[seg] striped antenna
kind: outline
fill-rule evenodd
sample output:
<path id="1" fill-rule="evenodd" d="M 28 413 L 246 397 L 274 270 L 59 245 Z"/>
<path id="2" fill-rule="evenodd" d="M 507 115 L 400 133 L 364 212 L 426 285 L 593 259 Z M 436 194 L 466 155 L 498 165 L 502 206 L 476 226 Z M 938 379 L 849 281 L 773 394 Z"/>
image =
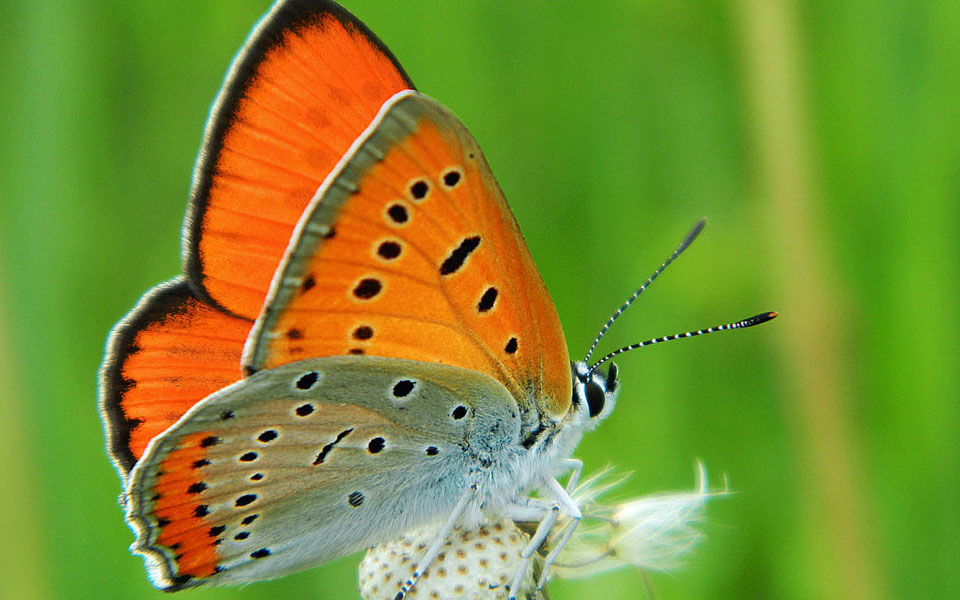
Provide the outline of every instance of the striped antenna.
<path id="1" fill-rule="evenodd" d="M 684 250 L 686 250 L 703 229 L 706 223 L 706 218 L 701 218 L 695 225 L 675 250 L 631 296 L 617 309 L 600 330 L 587 353 L 583 361 L 584 363 L 588 362 L 599 342 L 611 326 L 616 320 L 638 297 Z"/>
<path id="2" fill-rule="evenodd" d="M 735 322 L 704 329 L 655 338 L 622 347 L 606 355 L 589 368 L 588 374 L 593 373 L 597 368 L 617 355 L 633 350 L 658 343 L 697 336 L 720 331 L 744 328 L 754 326 L 771 320 L 778 316 L 776 312 L 771 311 L 763 313 Z"/>

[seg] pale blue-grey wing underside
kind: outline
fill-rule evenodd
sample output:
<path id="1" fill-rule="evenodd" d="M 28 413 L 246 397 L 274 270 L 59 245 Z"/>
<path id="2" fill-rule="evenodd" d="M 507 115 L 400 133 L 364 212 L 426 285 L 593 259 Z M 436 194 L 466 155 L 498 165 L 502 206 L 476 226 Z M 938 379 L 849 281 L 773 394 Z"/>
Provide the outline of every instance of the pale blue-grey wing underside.
<path id="1" fill-rule="evenodd" d="M 271 578 L 328 561 L 397 535 L 416 525 L 445 518 L 471 482 L 471 474 L 494 466 L 519 444 L 520 425 L 516 403 L 505 387 L 488 375 L 460 368 L 416 361 L 365 356 L 340 356 L 305 360 L 257 373 L 204 399 L 151 444 L 131 474 L 126 491 L 127 520 L 138 536 L 131 549 L 145 556 L 152 581 L 162 589 L 201 584 L 226 585 Z M 216 555 L 216 573 L 202 577 L 184 577 L 185 561 Z M 171 514 L 190 513 L 180 522 L 171 522 Z M 215 548 L 195 547 L 189 544 L 211 544 Z"/>

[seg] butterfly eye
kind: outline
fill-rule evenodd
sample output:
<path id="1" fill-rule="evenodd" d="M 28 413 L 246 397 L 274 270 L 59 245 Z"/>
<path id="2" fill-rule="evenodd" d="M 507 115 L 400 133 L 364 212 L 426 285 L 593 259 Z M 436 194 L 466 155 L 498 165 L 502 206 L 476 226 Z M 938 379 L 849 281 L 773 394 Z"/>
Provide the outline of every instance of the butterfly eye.
<path id="1" fill-rule="evenodd" d="M 585 385 L 585 394 L 588 406 L 590 416 L 595 417 L 599 415 L 603 409 L 605 401 L 605 393 L 598 383 L 591 381 Z"/>

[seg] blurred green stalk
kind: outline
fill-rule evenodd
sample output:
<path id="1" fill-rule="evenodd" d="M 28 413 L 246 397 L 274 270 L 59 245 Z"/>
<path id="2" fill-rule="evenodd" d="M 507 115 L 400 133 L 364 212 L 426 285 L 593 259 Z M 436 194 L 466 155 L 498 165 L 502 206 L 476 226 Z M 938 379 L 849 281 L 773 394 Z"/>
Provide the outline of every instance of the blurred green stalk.
<path id="1" fill-rule="evenodd" d="M 34 477 L 38 472 L 31 455 L 21 411 L 27 407 L 18 389 L 18 379 L 12 370 L 0 377 L 0 423 L 6 424 L 4 434 L 0 436 L 0 457 L 4 457 L 3 484 L 0 488 L 0 526 L 4 539 L 15 545 L 15 550 L 4 552 L 0 561 L 0 599 L 32 600 L 49 598 L 44 546 L 40 539 L 42 515 L 37 514 L 37 495 Z M 16 365 L 9 343 L 12 339 L 6 327 L 8 310 L 4 274 L 0 268 L 0 365 Z"/>
<path id="2" fill-rule="evenodd" d="M 848 369 L 838 352 L 839 280 L 815 227 L 820 220 L 815 216 L 821 201 L 817 161 L 811 138 L 812 122 L 807 112 L 807 83 L 800 59 L 800 34 L 796 6 L 789 0 L 738 0 L 732 3 L 740 24 L 747 96 L 751 104 L 752 130 L 761 196 L 766 199 L 773 279 L 783 317 L 778 324 L 788 397 L 784 399 L 800 439 L 802 479 L 812 481 L 814 488 L 809 496 L 808 517 L 816 529 L 818 579 L 814 597 L 876 600 L 885 597 L 881 566 L 875 552 L 873 513 L 861 484 L 863 468 L 853 449 L 860 447 L 848 420 L 848 393 L 842 375 Z"/>

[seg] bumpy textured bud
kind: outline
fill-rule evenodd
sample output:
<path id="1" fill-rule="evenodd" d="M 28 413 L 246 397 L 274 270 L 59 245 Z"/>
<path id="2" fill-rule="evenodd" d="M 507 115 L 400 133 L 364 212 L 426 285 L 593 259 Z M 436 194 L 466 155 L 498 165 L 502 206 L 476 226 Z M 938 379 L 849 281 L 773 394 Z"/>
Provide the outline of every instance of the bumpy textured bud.
<path id="1" fill-rule="evenodd" d="M 481 600 L 507 600 L 509 594 L 508 585 L 520 564 L 520 555 L 530 537 L 515 526 L 513 522 L 506 520 L 500 522 L 483 524 L 472 530 L 455 529 L 434 562 L 407 596 L 412 599 L 446 600 L 450 599 Z M 370 548 L 359 566 L 359 586 L 363 600 L 392 600 L 400 587 L 412 573 L 436 535 L 438 527 L 413 530 L 394 540 Z M 546 595 L 534 592 L 536 576 L 539 572 L 539 556 L 535 555 L 523 581 L 518 597 L 530 600 L 542 600 Z"/>

